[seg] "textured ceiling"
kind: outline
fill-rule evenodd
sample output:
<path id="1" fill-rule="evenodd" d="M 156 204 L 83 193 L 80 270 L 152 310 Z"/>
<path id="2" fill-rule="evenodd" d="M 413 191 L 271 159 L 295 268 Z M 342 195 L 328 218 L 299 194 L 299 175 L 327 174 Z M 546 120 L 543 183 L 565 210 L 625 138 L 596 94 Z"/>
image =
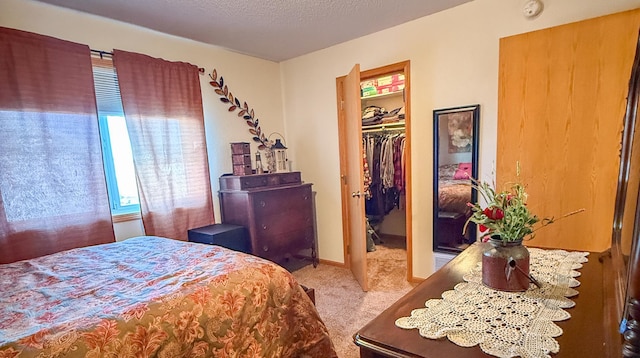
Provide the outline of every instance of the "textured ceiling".
<path id="1" fill-rule="evenodd" d="M 472 0 L 225 0 L 38 0 L 48 3 L 106 17 L 156 30 L 161 32 L 223 47 L 233 51 L 277 62 L 292 58 L 372 33 L 461 4 Z"/>

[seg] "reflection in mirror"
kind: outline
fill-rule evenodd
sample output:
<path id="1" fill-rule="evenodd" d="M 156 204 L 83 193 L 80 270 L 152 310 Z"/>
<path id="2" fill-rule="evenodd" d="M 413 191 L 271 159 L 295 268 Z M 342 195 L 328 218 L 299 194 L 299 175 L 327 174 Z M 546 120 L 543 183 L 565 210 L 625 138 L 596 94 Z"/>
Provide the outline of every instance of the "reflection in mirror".
<path id="1" fill-rule="evenodd" d="M 464 225 L 471 213 L 468 203 L 477 201 L 477 192 L 471 188 L 471 178 L 477 178 L 478 159 L 479 105 L 434 110 L 434 158 L 433 249 L 437 252 L 451 252 L 456 253 L 463 250 L 476 240 L 476 229 L 473 223 L 468 224 L 467 230 L 463 232 Z"/>

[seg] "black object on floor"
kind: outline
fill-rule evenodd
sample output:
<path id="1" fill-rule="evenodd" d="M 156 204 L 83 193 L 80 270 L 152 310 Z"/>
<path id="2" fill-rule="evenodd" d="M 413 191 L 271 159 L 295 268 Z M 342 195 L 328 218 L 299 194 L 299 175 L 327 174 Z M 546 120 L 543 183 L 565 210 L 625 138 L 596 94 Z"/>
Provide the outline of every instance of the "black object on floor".
<path id="1" fill-rule="evenodd" d="M 243 226 L 227 224 L 214 224 L 207 226 L 188 230 L 188 241 L 221 246 L 237 251 L 248 253 L 250 253 L 249 243 L 245 227 Z"/>

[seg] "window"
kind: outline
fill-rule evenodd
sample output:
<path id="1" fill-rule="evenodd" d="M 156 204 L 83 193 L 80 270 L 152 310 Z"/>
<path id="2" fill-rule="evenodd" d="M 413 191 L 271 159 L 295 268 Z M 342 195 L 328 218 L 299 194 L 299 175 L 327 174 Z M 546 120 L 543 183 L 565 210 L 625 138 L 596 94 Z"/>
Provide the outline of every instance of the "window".
<path id="1" fill-rule="evenodd" d="M 116 72 L 110 60 L 93 58 L 93 72 L 100 129 L 103 151 L 105 174 L 110 202 L 112 215 L 130 214 L 140 212 L 140 207 L 131 147 L 124 116 Z"/>

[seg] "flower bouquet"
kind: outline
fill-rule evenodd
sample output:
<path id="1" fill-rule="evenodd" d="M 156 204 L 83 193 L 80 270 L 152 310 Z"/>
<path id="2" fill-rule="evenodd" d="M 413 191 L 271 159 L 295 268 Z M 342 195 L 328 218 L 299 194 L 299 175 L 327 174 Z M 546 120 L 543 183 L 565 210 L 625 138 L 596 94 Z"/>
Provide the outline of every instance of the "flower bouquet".
<path id="1" fill-rule="evenodd" d="M 540 285 L 529 273 L 529 252 L 522 243 L 526 236 L 533 240 L 536 231 L 557 221 L 554 217 L 546 217 L 541 219 L 530 211 L 527 205 L 527 194 L 524 185 L 519 182 L 511 183 L 508 190 L 498 192 L 490 184 L 471 179 L 473 188 L 477 190 L 486 206 L 482 206 L 478 203 L 467 203 L 471 210 L 471 214 L 464 226 L 464 232 L 470 222 L 477 224 L 482 236 L 482 242 L 488 242 L 492 245 L 484 252 L 482 260 L 482 280 L 485 285 L 498 290 L 509 291 L 523 291 L 529 289 L 529 282 Z M 581 209 L 563 215 L 561 219 L 585 210 Z M 516 173 L 519 177 L 519 165 Z"/>
<path id="2" fill-rule="evenodd" d="M 472 213 L 465 224 L 464 232 L 470 222 L 476 223 L 482 235 L 482 241 L 486 242 L 491 239 L 502 241 L 503 243 L 520 241 L 529 235 L 529 239 L 533 239 L 536 231 L 561 219 L 584 211 L 584 209 L 577 210 L 566 214 L 558 219 L 551 217 L 540 218 L 531 212 L 527 206 L 527 195 L 524 185 L 518 182 L 512 183 L 509 190 L 498 192 L 487 183 L 472 179 L 472 185 L 478 192 L 486 204 L 484 208 L 478 203 L 467 203 Z"/>

